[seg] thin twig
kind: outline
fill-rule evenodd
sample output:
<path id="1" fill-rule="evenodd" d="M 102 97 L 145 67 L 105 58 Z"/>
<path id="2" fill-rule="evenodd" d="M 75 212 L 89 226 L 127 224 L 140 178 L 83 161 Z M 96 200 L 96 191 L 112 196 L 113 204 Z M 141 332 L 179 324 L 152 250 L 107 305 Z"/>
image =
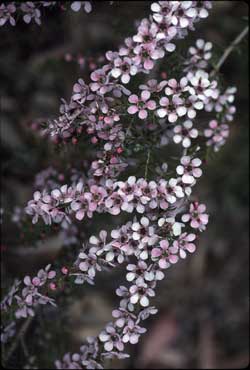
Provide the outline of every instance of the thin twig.
<path id="1" fill-rule="evenodd" d="M 148 169 L 149 165 L 151 152 L 149 148 L 148 152 L 146 164 L 145 169 L 145 175 L 144 176 L 147 181 L 148 172 Z"/>
<path id="2" fill-rule="evenodd" d="M 16 337 L 10 348 L 8 352 L 5 360 L 6 362 L 7 363 L 16 349 L 18 345 L 20 340 L 23 338 L 31 323 L 33 319 L 34 318 L 30 316 L 24 323 Z"/>
<path id="3" fill-rule="evenodd" d="M 212 77 L 218 72 L 225 61 L 234 49 L 242 40 L 247 34 L 249 30 L 249 26 L 246 26 L 243 31 L 238 35 L 224 52 L 223 54 L 214 68 L 210 75 Z"/>

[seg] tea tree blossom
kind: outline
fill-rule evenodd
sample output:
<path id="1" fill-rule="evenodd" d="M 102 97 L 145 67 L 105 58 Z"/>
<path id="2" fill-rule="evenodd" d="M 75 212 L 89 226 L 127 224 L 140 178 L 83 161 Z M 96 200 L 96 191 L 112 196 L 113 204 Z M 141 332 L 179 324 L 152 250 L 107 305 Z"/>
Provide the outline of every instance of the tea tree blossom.
<path id="1" fill-rule="evenodd" d="M 107 358 L 126 358 L 125 347 L 126 343 L 135 344 L 146 330 L 140 323 L 158 311 L 149 302 L 155 295 L 157 283 L 165 277 L 164 270 L 196 250 L 195 243 L 198 233 L 204 231 L 209 219 L 205 205 L 194 202 L 192 197 L 193 187 L 202 173 L 201 167 L 205 143 L 193 144 L 193 140 L 198 138 L 199 131 L 194 119 L 200 110 L 218 113 L 217 120 L 210 121 L 209 128 L 204 130 L 204 135 L 214 147 L 226 139 L 225 126 L 233 117 L 235 110 L 233 104 L 235 89 L 229 89 L 221 93 L 217 77 L 213 80 L 206 70 L 211 51 L 211 44 L 198 40 L 195 47 L 189 49 L 188 59 L 183 62 L 183 75 L 167 80 L 168 70 L 161 75 L 164 80 L 146 79 L 133 94 L 126 86 L 139 73 L 146 74 L 154 68 L 157 61 L 176 49 L 175 41 L 186 36 L 189 30 L 193 30 L 197 21 L 207 17 L 211 5 L 210 1 L 159 1 L 151 4 L 152 15 L 140 21 L 134 35 L 126 39 L 118 51 L 108 51 L 105 55 L 105 64 L 92 69 L 89 85 L 80 78 L 74 85 L 70 102 L 62 101 L 59 117 L 49 122 L 46 131 L 47 138 L 53 138 L 54 142 L 73 142 L 75 146 L 83 135 L 89 137 L 90 144 L 96 150 L 95 157 L 87 163 L 84 174 L 76 174 L 68 185 L 52 171 L 41 176 L 40 184 L 26 207 L 26 212 L 36 224 L 40 218 L 48 225 L 57 223 L 65 233 L 80 224 L 100 213 L 116 216 L 124 212 L 131 218 L 128 222 L 109 231 L 101 230 L 97 236 L 93 235 L 83 243 L 74 262 L 70 262 L 55 271 L 48 266 L 34 277 L 27 276 L 21 281 L 16 282 L 1 303 L 1 308 L 5 313 L 12 307 L 16 321 L 36 314 L 38 305 L 56 305 L 53 294 L 60 289 L 61 283 L 66 284 L 73 280 L 74 284 L 94 284 L 97 273 L 125 264 L 126 273 L 124 277 L 126 286 L 122 285 L 115 291 L 120 300 L 119 305 L 113 312 L 113 318 L 96 337 L 88 338 L 76 354 L 66 353 L 61 361 L 57 360 L 55 366 L 59 369 L 103 368 L 103 361 Z M 156 148 L 160 147 L 164 137 L 182 145 L 180 158 L 170 158 L 169 163 L 159 164 L 157 168 L 151 168 Z M 136 157 L 137 149 L 145 152 L 145 170 L 143 165 L 141 178 L 123 173 L 130 165 L 130 173 L 141 166 Z M 90 9 L 89 2 L 73 2 L 70 7 L 77 12 L 82 6 L 87 13 Z M 8 341 L 12 334 L 12 327 L 4 326 L 2 339 Z M 39 22 L 39 12 L 29 10 L 31 19 Z M 144 132 L 147 137 L 144 146 L 136 141 Z M 9 13 L 5 10 L 5 24 L 11 18 Z"/>
<path id="2" fill-rule="evenodd" d="M 151 100 L 149 100 L 151 95 L 149 91 L 143 89 L 140 99 L 137 95 L 133 94 L 129 96 L 128 100 L 132 105 L 129 106 L 128 111 L 129 114 L 133 114 L 138 113 L 138 118 L 143 119 L 147 118 L 148 114 L 148 110 L 155 110 L 156 106 L 156 105 L 155 101 Z"/>
<path id="3" fill-rule="evenodd" d="M 174 130 L 174 134 L 173 141 L 177 144 L 182 143 L 182 146 L 185 148 L 189 148 L 191 145 L 191 139 L 194 139 L 198 137 L 198 130 L 194 128 L 193 129 L 193 125 L 192 121 L 188 120 L 184 122 L 183 125 L 178 125 L 174 127 L 173 132 Z"/>
<path id="4" fill-rule="evenodd" d="M 206 69 L 208 65 L 208 61 L 210 60 L 212 56 L 212 51 L 211 53 L 212 48 L 212 44 L 211 42 L 207 42 L 202 39 L 198 39 L 196 42 L 195 46 L 191 46 L 188 50 L 190 57 L 186 62 L 187 67 L 185 67 L 185 71 L 202 69 Z"/>
<path id="5" fill-rule="evenodd" d="M 190 205 L 189 213 L 183 215 L 182 217 L 182 221 L 185 222 L 190 222 L 190 226 L 195 229 L 199 229 L 200 231 L 204 231 L 208 222 L 208 218 L 209 218 L 208 214 L 205 213 L 207 207 L 203 204 L 199 204 L 198 202 L 195 202 Z"/>
<path id="6" fill-rule="evenodd" d="M 177 254 L 173 254 L 173 248 L 171 249 L 167 240 L 162 240 L 160 243 L 159 247 L 153 248 L 152 253 L 152 258 L 158 260 L 159 266 L 161 269 L 165 269 L 169 267 L 171 263 L 172 264 L 175 264 L 178 260 L 178 256 L 175 255 Z"/>
<path id="7" fill-rule="evenodd" d="M 192 185 L 195 183 L 195 179 L 200 177 L 202 174 L 202 170 L 198 167 L 200 167 L 202 163 L 200 159 L 198 158 L 193 158 L 193 159 L 189 156 L 183 156 L 181 159 L 181 164 L 176 168 L 176 172 L 180 175 L 182 176 L 182 181 L 184 184 L 188 184 Z"/>
<path id="8" fill-rule="evenodd" d="M 209 123 L 209 128 L 205 129 L 204 131 L 204 135 L 207 139 L 208 137 L 207 144 L 208 146 L 212 146 L 215 152 L 217 152 L 225 143 L 225 142 L 229 135 L 229 127 L 227 124 L 223 124 L 219 125 L 217 120 L 211 120 Z"/>
<path id="9" fill-rule="evenodd" d="M 6 4 L 0 4 L 0 26 L 2 26 L 8 22 L 11 24 L 9 25 L 15 26 L 16 22 L 14 17 L 13 16 L 16 11 L 16 7 L 14 2 Z"/>

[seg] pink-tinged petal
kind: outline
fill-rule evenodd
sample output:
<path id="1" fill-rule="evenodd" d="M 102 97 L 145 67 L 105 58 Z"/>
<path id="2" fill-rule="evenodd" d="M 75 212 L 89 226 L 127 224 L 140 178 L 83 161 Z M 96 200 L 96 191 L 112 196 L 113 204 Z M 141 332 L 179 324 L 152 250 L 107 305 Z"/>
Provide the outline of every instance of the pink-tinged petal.
<path id="1" fill-rule="evenodd" d="M 138 112 L 138 107 L 134 105 L 130 106 L 127 110 L 129 114 L 134 114 Z"/>
<path id="2" fill-rule="evenodd" d="M 192 243 L 188 243 L 186 247 L 187 250 L 191 253 L 195 252 L 196 248 L 195 244 Z"/>
<path id="3" fill-rule="evenodd" d="M 174 264 L 178 262 L 178 256 L 174 255 L 170 255 L 169 258 L 170 263 Z"/>
<path id="4" fill-rule="evenodd" d="M 195 229 L 200 227 L 200 223 L 196 220 L 194 218 L 191 222 L 191 224 L 190 224 L 192 228 L 196 228 Z"/>
<path id="5" fill-rule="evenodd" d="M 164 118 L 167 114 L 167 113 L 166 109 L 161 108 L 157 110 L 157 113 L 160 118 Z"/>
<path id="6" fill-rule="evenodd" d="M 208 222 L 209 216 L 207 214 L 203 214 L 199 216 L 200 219 L 202 223 L 206 225 Z"/>
<path id="7" fill-rule="evenodd" d="M 138 96 L 134 94 L 130 95 L 128 99 L 130 103 L 137 104 L 139 100 Z"/>
<path id="8" fill-rule="evenodd" d="M 185 251 L 182 249 L 180 251 L 180 257 L 183 259 L 185 259 L 187 255 Z"/>
<path id="9" fill-rule="evenodd" d="M 140 300 L 140 302 L 141 306 L 145 307 L 149 306 L 149 300 L 146 296 L 142 296 Z"/>
<path id="10" fill-rule="evenodd" d="M 90 202 L 89 205 L 89 210 L 92 212 L 96 210 L 97 208 L 97 204 L 93 202 Z"/>
<path id="11" fill-rule="evenodd" d="M 204 213 L 206 211 L 206 207 L 205 204 L 199 204 L 198 208 L 197 209 L 198 212 L 200 213 Z"/>
<path id="12" fill-rule="evenodd" d="M 79 269 L 84 272 L 88 271 L 89 266 L 87 262 L 81 262 L 79 265 Z"/>
<path id="13" fill-rule="evenodd" d="M 159 267 L 163 269 L 168 268 L 169 267 L 169 263 L 164 259 L 161 259 L 159 262 Z"/>
<path id="14" fill-rule="evenodd" d="M 202 170 L 199 168 L 195 168 L 193 171 L 193 175 L 198 178 L 201 177 L 202 173 Z"/>
<path id="15" fill-rule="evenodd" d="M 39 286 L 41 282 L 41 281 L 38 277 L 34 277 L 32 280 L 32 284 L 35 286 Z"/>
<path id="16" fill-rule="evenodd" d="M 29 276 L 25 276 L 24 280 L 24 284 L 28 286 L 31 285 L 31 278 Z"/>
<path id="17" fill-rule="evenodd" d="M 153 258 L 157 258 L 157 257 L 161 256 L 162 252 L 160 249 L 161 248 L 153 248 L 152 252 L 151 253 L 151 254 Z"/>
<path id="18" fill-rule="evenodd" d="M 145 90 L 143 90 L 141 94 L 141 97 L 142 101 L 147 101 L 150 97 L 151 95 L 149 91 Z"/>
<path id="19" fill-rule="evenodd" d="M 190 219 L 190 215 L 188 214 L 184 214 L 182 217 L 182 221 L 184 222 L 188 222 Z"/>
<path id="20" fill-rule="evenodd" d="M 213 120 L 209 122 L 209 124 L 210 128 L 214 129 L 218 127 L 218 122 L 215 120 Z"/>
<path id="21" fill-rule="evenodd" d="M 123 74 L 121 78 L 122 83 L 126 84 L 129 83 L 130 79 L 130 75 L 128 74 Z"/>
<path id="22" fill-rule="evenodd" d="M 168 114 L 168 121 L 171 123 L 173 123 L 177 121 L 178 117 L 176 113 L 172 113 Z"/>
<path id="23" fill-rule="evenodd" d="M 189 165 L 190 161 L 190 157 L 188 156 L 183 156 L 181 159 L 181 164 L 183 164 L 185 166 Z"/>
<path id="24" fill-rule="evenodd" d="M 146 105 L 147 109 L 151 110 L 155 110 L 156 108 L 156 102 L 152 100 L 151 100 L 147 102 Z"/>
<path id="25" fill-rule="evenodd" d="M 37 201 L 41 198 L 41 193 L 38 191 L 36 191 L 33 196 L 34 200 Z"/>
<path id="26" fill-rule="evenodd" d="M 52 279 L 56 276 L 56 272 L 54 271 L 50 271 L 48 274 L 48 278 L 51 279 Z"/>
<path id="27" fill-rule="evenodd" d="M 33 299 L 32 294 L 31 294 L 27 295 L 27 297 L 25 299 L 26 304 L 31 305 L 33 301 Z"/>
<path id="28" fill-rule="evenodd" d="M 169 99 L 166 97 L 162 97 L 159 102 L 161 106 L 162 106 L 166 107 L 169 103 Z"/>
<path id="29" fill-rule="evenodd" d="M 78 211 L 77 210 L 76 216 L 75 216 L 77 220 L 81 220 L 80 221 L 84 218 L 85 214 L 84 210 L 82 209 Z"/>
<path id="30" fill-rule="evenodd" d="M 143 109 L 141 110 L 140 110 L 138 115 L 140 119 L 146 119 L 148 115 L 147 111 Z"/>
<path id="31" fill-rule="evenodd" d="M 171 79 L 168 81 L 168 85 L 172 88 L 175 89 L 177 86 L 177 81 L 175 79 Z"/>
<path id="32" fill-rule="evenodd" d="M 188 234 L 186 238 L 189 242 L 194 241 L 196 239 L 196 235 L 192 233 L 190 234 Z"/>
<path id="33" fill-rule="evenodd" d="M 186 174 L 185 173 L 182 177 L 182 182 L 185 184 L 193 184 L 194 180 L 194 177 L 190 175 Z"/>
<path id="34" fill-rule="evenodd" d="M 104 346 L 105 350 L 109 352 L 113 350 L 113 342 L 111 341 L 107 342 L 104 344 Z"/>
<path id="35" fill-rule="evenodd" d="M 166 240 L 162 240 L 160 243 L 160 245 L 163 250 L 167 250 L 169 246 L 169 242 Z"/>
<path id="36" fill-rule="evenodd" d="M 153 68 L 154 66 L 154 64 L 152 60 L 147 59 L 144 63 L 143 65 L 145 69 L 145 70 L 149 70 Z"/>
<path id="37" fill-rule="evenodd" d="M 199 167 L 201 164 L 202 163 L 200 159 L 198 158 L 194 158 L 192 161 L 192 165 L 196 167 Z"/>
<path id="38" fill-rule="evenodd" d="M 182 107 L 178 107 L 176 111 L 177 111 L 178 116 L 181 117 L 185 115 L 187 111 L 187 110 L 183 105 Z"/>
<path id="39" fill-rule="evenodd" d="M 176 170 L 177 174 L 182 175 L 183 175 L 184 171 L 184 167 L 180 165 L 178 166 L 177 166 Z"/>

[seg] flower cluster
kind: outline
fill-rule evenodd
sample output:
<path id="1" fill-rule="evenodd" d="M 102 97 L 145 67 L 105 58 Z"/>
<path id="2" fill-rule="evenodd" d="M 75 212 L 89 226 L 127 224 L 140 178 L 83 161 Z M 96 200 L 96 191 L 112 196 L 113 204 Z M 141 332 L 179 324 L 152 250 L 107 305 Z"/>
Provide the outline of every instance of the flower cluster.
<path id="1" fill-rule="evenodd" d="M 218 120 L 211 120 L 209 123 L 209 128 L 204 129 L 204 136 L 208 138 L 207 143 L 208 146 L 212 146 L 214 149 L 214 151 L 218 151 L 222 145 L 223 146 L 225 142 L 229 135 L 229 126 L 226 124 L 218 124 Z"/>
<path id="2" fill-rule="evenodd" d="M 14 16 L 18 17 L 16 16 L 21 12 L 23 21 L 27 24 L 31 23 L 33 20 L 37 25 L 41 25 L 41 12 L 40 7 L 53 7 L 59 4 L 57 1 L 37 1 L 35 2 L 29 1 L 27 2 L 10 2 L 6 4 L 0 4 L 0 27 L 8 23 L 13 26 L 17 25 L 16 24 L 16 20 Z M 92 9 L 91 3 L 87 1 L 76 1 L 71 3 L 71 9 L 74 11 L 79 11 L 82 7 L 88 14 Z"/>
<path id="3" fill-rule="evenodd" d="M 6 311 L 13 303 L 14 300 L 17 304 L 17 308 L 14 315 L 16 319 L 22 318 L 26 318 L 35 314 L 34 309 L 37 305 L 43 305 L 50 304 L 55 306 L 54 300 L 44 293 L 48 288 L 53 290 L 54 286 L 53 284 L 53 280 L 56 276 L 56 272 L 50 269 L 51 265 L 47 265 L 44 269 L 39 270 L 38 274 L 34 277 L 26 276 L 23 280 L 24 287 L 19 294 L 19 286 L 22 282 L 20 281 L 15 282 L 12 288 L 8 294 L 1 303 L 1 310 Z"/>
<path id="4" fill-rule="evenodd" d="M 158 311 L 149 302 L 155 296 L 157 282 L 164 278 L 166 269 L 196 250 L 197 233 L 205 231 L 209 219 L 205 205 L 191 199 L 193 187 L 202 175 L 203 153 L 197 142 L 198 137 L 204 135 L 203 146 L 212 146 L 216 151 L 223 145 L 228 134 L 228 122 L 232 120 L 235 109 L 233 105 L 235 89 L 231 87 L 221 94 L 217 78 L 212 79 L 206 70 L 211 56 L 212 44 L 200 39 L 189 50 L 189 55 L 183 64 L 184 75 L 178 79 L 148 80 L 139 85 L 139 92 L 132 93 L 127 87 L 131 79 L 139 73 L 147 74 L 154 68 L 156 61 L 175 50 L 175 40 L 185 37 L 189 30 L 193 30 L 196 22 L 207 17 L 211 1 L 159 1 L 151 4 L 152 14 L 141 21 L 134 36 L 127 38 L 117 52 L 107 51 L 106 64 L 92 71 L 88 85 L 81 78 L 73 85 L 73 92 L 69 103 L 63 100 L 58 118 L 48 122 L 45 133 L 56 142 L 78 142 L 82 134 L 88 135 L 97 149 L 95 159 L 91 162 L 86 176 L 73 169 L 70 178 L 70 185 L 65 184 L 66 177 L 51 167 L 36 176 L 34 198 L 28 202 L 25 212 L 31 216 L 34 224 L 41 218 L 48 225 L 55 223 L 61 226 L 60 231 L 68 235 L 68 245 L 75 241 L 78 230 L 74 222 L 90 218 L 96 213 L 105 213 L 117 216 L 123 212 L 131 214 L 131 221 L 109 232 L 102 230 L 97 237 L 93 235 L 82 246 L 72 266 L 63 266 L 57 273 L 48 266 L 33 278 L 26 276 L 23 281 L 17 281 L 0 305 L 4 312 L 14 305 L 16 319 L 33 316 L 37 305 L 56 304 L 50 295 L 57 287 L 57 277 L 66 276 L 76 284 L 93 283 L 98 272 L 126 264 L 126 284 L 119 287 L 115 292 L 120 299 L 119 307 L 113 311 L 113 321 L 109 322 L 96 338 L 87 338 L 87 343 L 81 347 L 79 353 L 65 354 L 62 360 L 55 363 L 57 369 L 102 369 L 104 359 L 113 357 L 124 358 L 128 356 L 124 351 L 126 343 L 135 344 L 146 330 L 141 322 Z M 148 130 L 152 133 L 151 146 L 147 143 L 148 153 L 144 177 L 131 176 L 122 181 L 119 176 L 133 160 L 130 156 L 137 144 L 135 135 Z M 161 145 L 164 137 L 180 145 L 180 157 L 170 170 L 166 163 L 155 169 L 155 180 L 148 180 L 148 169 L 151 150 Z M 216 117 L 202 133 L 195 125 L 195 118 L 200 110 L 215 112 Z M 12 24 L 15 7 L 13 3 L 2 8 L 2 25 L 8 21 Z M 27 8 L 26 22 L 32 19 L 39 23 L 40 15 L 30 3 L 23 3 Z M 2 331 L 2 341 L 8 341 L 14 334 L 14 326 L 8 325 Z M 70 7 L 76 12 L 83 6 L 87 13 L 91 10 L 88 2 L 73 2 Z M 17 211 L 17 223 L 21 217 Z"/>

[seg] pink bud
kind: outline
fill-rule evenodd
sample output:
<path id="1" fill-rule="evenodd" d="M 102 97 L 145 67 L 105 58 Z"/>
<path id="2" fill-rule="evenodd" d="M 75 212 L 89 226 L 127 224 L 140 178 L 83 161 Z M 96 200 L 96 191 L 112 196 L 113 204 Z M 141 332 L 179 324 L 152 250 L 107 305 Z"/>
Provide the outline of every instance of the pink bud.
<path id="1" fill-rule="evenodd" d="M 116 149 L 116 151 L 119 155 L 120 154 L 123 152 L 123 148 L 119 147 Z"/>
<path id="2" fill-rule="evenodd" d="M 49 287 L 52 291 L 55 291 L 57 289 L 57 285 L 55 283 L 51 283 L 50 282 Z"/>
<path id="3" fill-rule="evenodd" d="M 62 274 L 67 275 L 68 273 L 68 268 L 64 266 L 61 268 L 61 270 Z"/>

